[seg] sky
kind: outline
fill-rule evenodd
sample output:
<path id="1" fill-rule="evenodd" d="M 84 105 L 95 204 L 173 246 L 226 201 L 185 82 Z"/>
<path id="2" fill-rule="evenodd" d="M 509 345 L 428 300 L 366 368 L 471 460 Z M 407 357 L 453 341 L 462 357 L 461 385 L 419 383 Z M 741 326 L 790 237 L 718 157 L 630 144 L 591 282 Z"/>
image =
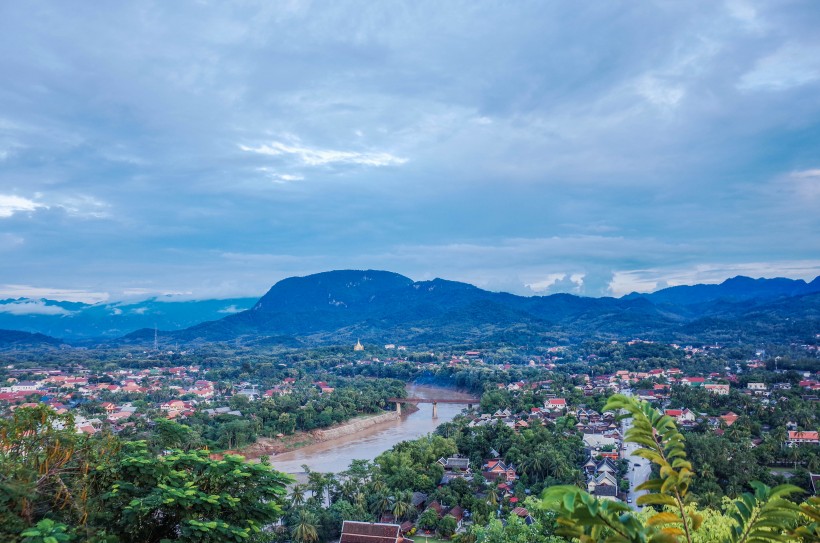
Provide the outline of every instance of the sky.
<path id="1" fill-rule="evenodd" d="M 257 297 L 282 278 L 336 269 L 386 269 L 420 280 L 440 277 L 520 294 L 620 295 L 681 284 L 717 282 L 732 276 L 814 278 L 820 271 L 820 4 L 815 1 L 456 1 L 142 1 L 99 3 L 33 0 L 0 4 L 0 296 L 102 301 L 167 294 L 191 298 Z"/>

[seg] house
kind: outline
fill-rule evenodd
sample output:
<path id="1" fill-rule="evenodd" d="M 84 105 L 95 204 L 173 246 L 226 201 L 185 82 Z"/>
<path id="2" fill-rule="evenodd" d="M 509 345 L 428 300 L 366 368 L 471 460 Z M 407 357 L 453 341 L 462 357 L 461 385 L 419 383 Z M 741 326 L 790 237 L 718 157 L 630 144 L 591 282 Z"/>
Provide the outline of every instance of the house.
<path id="1" fill-rule="evenodd" d="M 585 445 L 593 449 L 598 449 L 602 447 L 609 446 L 616 446 L 616 439 L 613 437 L 608 437 L 601 434 L 584 434 L 582 438 Z"/>
<path id="2" fill-rule="evenodd" d="M 429 496 L 425 493 L 421 492 L 413 492 L 411 500 L 411 504 L 419 511 L 425 510 L 426 503 Z"/>
<path id="3" fill-rule="evenodd" d="M 445 485 L 454 479 L 459 478 L 467 480 L 472 480 L 472 474 L 469 465 L 469 459 L 467 458 L 457 456 L 445 459 L 443 457 L 436 462 L 444 467 L 445 471 L 439 484 Z"/>
<path id="4" fill-rule="evenodd" d="M 444 509 L 442 505 L 437 501 L 432 501 L 429 505 L 427 509 L 432 510 L 436 512 L 439 518 L 441 518 L 444 514 Z"/>
<path id="5" fill-rule="evenodd" d="M 698 387 L 703 386 L 705 382 L 705 378 L 701 377 L 683 377 L 680 381 L 682 385 Z"/>
<path id="6" fill-rule="evenodd" d="M 236 394 L 240 396 L 245 396 L 248 400 L 253 401 L 259 398 L 260 395 L 254 386 L 250 388 L 244 388 L 237 392 Z"/>
<path id="7" fill-rule="evenodd" d="M 595 496 L 617 496 L 618 492 L 618 488 L 617 481 L 614 475 L 606 472 L 602 472 L 588 482 L 587 488 L 589 493 Z"/>
<path id="8" fill-rule="evenodd" d="M 712 394 L 721 395 L 729 395 L 730 386 L 727 384 L 707 384 L 703 386 L 706 390 Z"/>
<path id="9" fill-rule="evenodd" d="M 765 383 L 759 382 L 751 382 L 746 385 L 748 390 L 754 393 L 761 393 L 767 390 Z"/>
<path id="10" fill-rule="evenodd" d="M 8 392 L 33 392 L 38 390 L 38 383 L 33 381 L 21 381 L 10 386 Z"/>
<path id="11" fill-rule="evenodd" d="M 519 517 L 523 519 L 528 526 L 534 523 L 534 519 L 531 516 L 526 508 L 518 506 L 520 507 L 515 507 L 512 511 L 512 513 Z"/>
<path id="12" fill-rule="evenodd" d="M 500 480 L 508 482 L 517 480 L 517 476 L 515 468 L 512 464 L 506 464 L 502 459 L 493 459 L 487 461 L 482 468 L 482 476 L 488 481 L 495 481 Z"/>
<path id="13" fill-rule="evenodd" d="M 682 409 L 669 409 L 665 410 L 664 414 L 673 418 L 679 423 L 685 424 L 686 423 L 691 423 L 695 421 L 695 414 L 686 408 Z"/>
<path id="14" fill-rule="evenodd" d="M 560 410 L 564 410 L 567 408 L 567 404 L 566 399 L 562 398 L 554 398 L 548 399 L 545 403 L 545 408 L 551 411 Z"/>
<path id="15" fill-rule="evenodd" d="M 465 514 L 464 509 L 459 506 L 455 506 L 448 511 L 447 514 L 453 516 L 457 523 L 457 529 L 460 529 L 462 527 Z"/>
<path id="16" fill-rule="evenodd" d="M 469 459 L 465 457 L 456 456 L 454 457 L 450 457 L 446 459 L 442 457 L 437 462 L 443 466 L 445 470 L 450 471 L 470 472 L 469 463 Z"/>
<path id="17" fill-rule="evenodd" d="M 185 402 L 181 400 L 171 400 L 173 401 L 161 403 L 160 409 L 163 411 L 180 411 L 186 408 Z"/>
<path id="18" fill-rule="evenodd" d="M 788 437 L 787 435 L 786 445 L 792 447 L 790 446 L 805 444 L 820 444 L 820 437 L 818 437 L 818 431 L 788 431 Z"/>
<path id="19" fill-rule="evenodd" d="M 735 423 L 739 416 L 731 411 L 719 417 L 727 427 L 728 427 Z"/>
<path id="20" fill-rule="evenodd" d="M 339 543 L 400 543 L 405 540 L 401 532 L 401 526 L 397 524 L 377 523 L 344 520 L 343 523 Z"/>

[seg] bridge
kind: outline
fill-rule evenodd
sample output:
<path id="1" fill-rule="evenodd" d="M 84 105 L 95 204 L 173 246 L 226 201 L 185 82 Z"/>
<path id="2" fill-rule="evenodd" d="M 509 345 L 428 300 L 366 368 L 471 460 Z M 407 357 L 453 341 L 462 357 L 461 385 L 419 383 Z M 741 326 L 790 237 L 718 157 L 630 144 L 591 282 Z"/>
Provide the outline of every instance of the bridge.
<path id="1" fill-rule="evenodd" d="M 406 398 L 388 398 L 387 401 L 396 403 L 398 413 L 401 414 L 401 407 L 402 403 L 409 403 L 413 404 L 426 403 L 431 403 L 433 406 L 432 417 L 437 419 L 437 407 L 438 403 L 453 404 L 460 404 L 467 405 L 470 409 L 475 404 L 480 404 L 480 399 L 475 397 L 458 399 L 450 398 L 430 398 L 408 397 Z"/>

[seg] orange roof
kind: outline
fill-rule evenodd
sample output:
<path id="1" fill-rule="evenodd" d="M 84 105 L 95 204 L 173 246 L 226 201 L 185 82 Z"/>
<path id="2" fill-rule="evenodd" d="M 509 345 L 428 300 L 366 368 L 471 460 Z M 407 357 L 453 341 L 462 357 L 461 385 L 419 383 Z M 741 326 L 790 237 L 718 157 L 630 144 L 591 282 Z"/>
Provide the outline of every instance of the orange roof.
<path id="1" fill-rule="evenodd" d="M 788 434 L 789 439 L 814 440 L 820 439 L 817 431 L 789 431 Z"/>

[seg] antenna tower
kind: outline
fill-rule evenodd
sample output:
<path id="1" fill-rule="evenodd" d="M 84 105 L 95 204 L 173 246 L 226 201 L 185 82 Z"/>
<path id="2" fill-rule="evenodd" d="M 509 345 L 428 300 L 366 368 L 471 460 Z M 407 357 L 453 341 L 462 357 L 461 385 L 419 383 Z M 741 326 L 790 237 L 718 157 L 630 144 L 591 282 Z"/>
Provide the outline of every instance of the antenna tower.
<path id="1" fill-rule="evenodd" d="M 158 329 L 155 323 L 155 328 L 154 333 L 155 331 L 154 338 L 154 342 L 153 347 L 155 351 L 158 351 Z"/>

